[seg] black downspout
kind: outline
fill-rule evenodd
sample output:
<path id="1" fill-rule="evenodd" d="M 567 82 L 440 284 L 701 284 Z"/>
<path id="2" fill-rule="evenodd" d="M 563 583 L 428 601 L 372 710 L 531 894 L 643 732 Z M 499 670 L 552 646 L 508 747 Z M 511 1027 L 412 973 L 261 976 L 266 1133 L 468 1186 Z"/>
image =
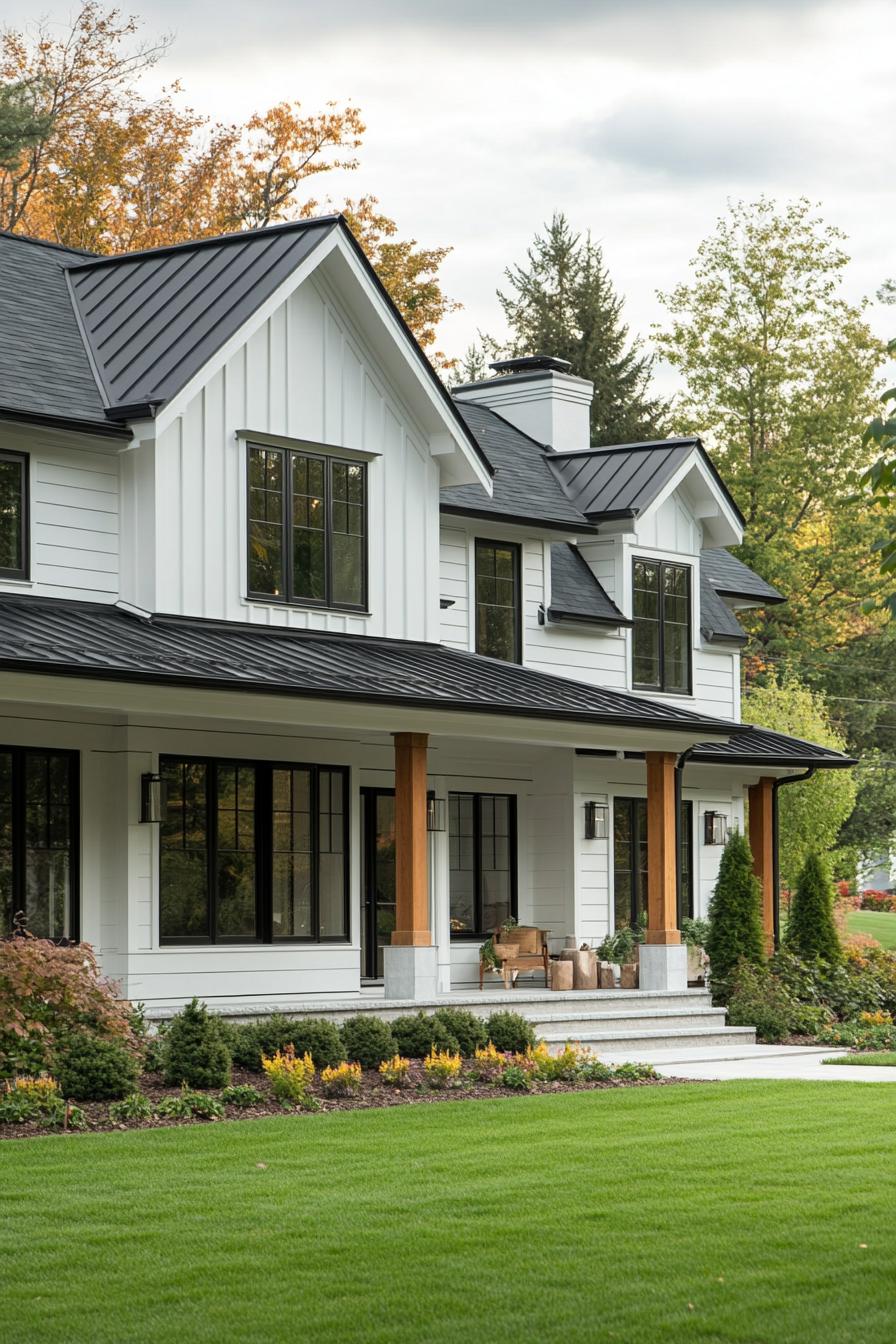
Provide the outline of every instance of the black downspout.
<path id="1" fill-rule="evenodd" d="M 684 751 L 678 756 L 675 767 L 674 792 L 675 818 L 676 874 L 676 923 L 681 919 L 679 913 L 682 903 L 681 826 L 683 769 L 697 747 L 693 747 Z"/>
<path id="2" fill-rule="evenodd" d="M 772 789 L 772 835 L 773 857 L 773 918 L 774 944 L 776 951 L 780 945 L 780 872 L 779 849 L 779 816 L 778 793 L 780 787 L 809 779 L 816 773 L 816 767 L 812 767 L 801 774 L 774 779 Z"/>

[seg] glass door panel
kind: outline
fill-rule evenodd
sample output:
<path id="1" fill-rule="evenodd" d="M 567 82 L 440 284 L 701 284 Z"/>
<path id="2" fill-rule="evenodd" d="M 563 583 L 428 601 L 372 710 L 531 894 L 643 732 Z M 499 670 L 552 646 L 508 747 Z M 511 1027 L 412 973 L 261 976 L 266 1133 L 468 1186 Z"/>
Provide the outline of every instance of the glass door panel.
<path id="1" fill-rule="evenodd" d="M 368 789 L 362 791 L 364 846 L 361 977 L 369 979 L 381 979 L 383 975 L 383 947 L 390 944 L 395 925 L 395 801 L 393 791 Z"/>

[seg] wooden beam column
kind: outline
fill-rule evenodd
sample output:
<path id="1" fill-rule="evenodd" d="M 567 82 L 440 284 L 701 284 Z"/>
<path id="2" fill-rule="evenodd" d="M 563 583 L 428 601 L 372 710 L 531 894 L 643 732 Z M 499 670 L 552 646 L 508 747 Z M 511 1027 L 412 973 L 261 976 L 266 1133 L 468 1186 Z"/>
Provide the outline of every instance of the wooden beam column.
<path id="1" fill-rule="evenodd" d="M 767 955 L 774 951 L 775 921 L 773 808 L 773 779 L 764 777 L 748 788 L 749 822 L 749 841 L 753 859 L 753 870 L 760 883 L 762 894 L 762 916 Z"/>
<path id="2" fill-rule="evenodd" d="M 427 756 L 428 734 L 396 733 L 394 737 L 395 765 L 395 862 L 396 922 L 391 941 L 393 946 L 428 947 L 432 945 L 430 922 L 428 874 L 427 791 Z"/>
<path id="3" fill-rule="evenodd" d="M 667 752 L 646 752 L 647 790 L 648 886 L 648 924 L 646 938 L 647 944 L 676 945 L 682 943 L 677 924 L 677 876 L 675 778 L 676 754 Z"/>

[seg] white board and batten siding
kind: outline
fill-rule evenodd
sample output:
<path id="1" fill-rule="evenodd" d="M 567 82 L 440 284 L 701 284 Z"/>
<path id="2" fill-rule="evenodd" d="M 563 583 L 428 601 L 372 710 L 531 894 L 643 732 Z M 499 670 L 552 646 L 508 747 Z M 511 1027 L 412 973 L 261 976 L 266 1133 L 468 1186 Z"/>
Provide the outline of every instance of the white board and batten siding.
<path id="1" fill-rule="evenodd" d="M 0 444 L 8 450 L 27 454 L 29 476 L 31 577 L 28 581 L 4 580 L 0 585 L 5 590 L 30 592 L 40 596 L 114 603 L 118 596 L 120 532 L 119 479 L 120 442 L 29 427 L 9 425 L 0 429 Z"/>
<path id="2" fill-rule="evenodd" d="M 420 639 L 438 636 L 438 465 L 429 452 L 427 438 L 380 372 L 375 359 L 322 279 L 307 278 L 240 347 L 193 392 L 179 417 L 161 431 L 155 447 L 154 507 L 158 520 L 153 609 L 199 617 Z M 237 430 L 279 436 L 305 443 L 368 453 L 369 615 L 318 610 L 247 598 L 246 438 L 236 438 Z M 143 492 L 135 490 L 134 507 L 145 508 Z"/>

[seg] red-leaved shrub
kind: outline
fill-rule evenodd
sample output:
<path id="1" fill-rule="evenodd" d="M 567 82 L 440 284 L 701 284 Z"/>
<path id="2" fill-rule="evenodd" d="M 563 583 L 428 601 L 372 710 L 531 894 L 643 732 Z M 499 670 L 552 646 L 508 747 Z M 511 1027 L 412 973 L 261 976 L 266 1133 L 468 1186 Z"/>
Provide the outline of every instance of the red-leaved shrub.
<path id="1" fill-rule="evenodd" d="M 92 946 L 84 943 L 64 947 L 26 933 L 0 942 L 0 1077 L 18 1072 L 37 1073 L 52 1066 L 53 1053 L 60 1040 L 70 1032 L 85 1032 L 106 1038 L 117 1038 L 136 1053 L 139 1046 L 133 1030 L 131 1005 L 115 997 L 115 985 L 101 976 Z"/>
<path id="2" fill-rule="evenodd" d="M 896 909 L 896 898 L 891 892 L 866 888 L 861 894 L 861 910 L 892 912 Z"/>

